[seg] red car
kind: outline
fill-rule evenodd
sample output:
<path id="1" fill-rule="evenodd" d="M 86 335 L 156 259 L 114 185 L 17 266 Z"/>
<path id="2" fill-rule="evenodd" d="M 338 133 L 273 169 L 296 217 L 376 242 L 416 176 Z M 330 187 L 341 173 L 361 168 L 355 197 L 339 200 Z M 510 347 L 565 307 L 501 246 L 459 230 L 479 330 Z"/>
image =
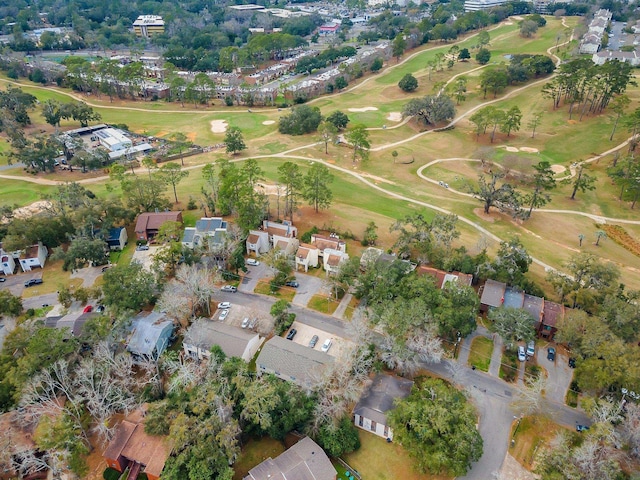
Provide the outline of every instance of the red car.
<path id="1" fill-rule="evenodd" d="M 93 308 L 92 305 L 88 305 L 84 308 L 83 313 L 87 313 L 92 312 Z"/>

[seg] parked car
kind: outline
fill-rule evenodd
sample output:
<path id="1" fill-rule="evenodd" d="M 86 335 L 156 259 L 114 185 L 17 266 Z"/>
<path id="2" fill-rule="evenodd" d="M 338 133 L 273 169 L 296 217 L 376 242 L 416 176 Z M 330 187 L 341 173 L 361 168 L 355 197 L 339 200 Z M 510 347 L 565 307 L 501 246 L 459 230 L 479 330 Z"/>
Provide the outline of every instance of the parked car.
<path id="1" fill-rule="evenodd" d="M 577 432 L 581 432 L 589 430 L 590 427 L 585 425 L 577 424 L 576 426 L 576 430 Z"/>
<path id="2" fill-rule="evenodd" d="M 297 330 L 294 328 L 292 328 L 289 332 L 286 337 L 287 340 L 293 340 L 293 339 L 297 333 Z"/>
<path id="3" fill-rule="evenodd" d="M 550 361 L 555 361 L 556 351 L 554 347 L 548 347 L 547 350 L 547 359 Z"/>
<path id="4" fill-rule="evenodd" d="M 298 288 L 299 286 L 299 282 L 295 281 L 287 281 L 285 284 L 286 286 L 294 288 Z"/>
<path id="5" fill-rule="evenodd" d="M 256 266 L 260 265 L 260 263 L 259 261 L 252 258 L 248 258 L 246 261 L 246 264 L 252 266 Z"/>
<path id="6" fill-rule="evenodd" d="M 221 291 L 225 292 L 236 293 L 237 291 L 237 287 L 230 285 L 223 285 L 225 286 L 221 287 Z"/>
<path id="7" fill-rule="evenodd" d="M 33 279 L 26 281 L 24 284 L 25 287 L 30 287 L 36 285 L 42 284 L 44 280 L 40 279 Z"/>
<path id="8" fill-rule="evenodd" d="M 526 353 L 527 357 L 533 357 L 535 354 L 535 341 L 531 340 L 533 341 L 528 342 Z"/>
<path id="9" fill-rule="evenodd" d="M 314 335 L 311 339 L 309 343 L 309 347 L 311 348 L 314 348 L 316 345 L 319 339 L 318 335 Z"/>
<path id="10" fill-rule="evenodd" d="M 220 302 L 218 305 L 218 309 L 229 309 L 231 305 L 230 302 Z"/>
<path id="11" fill-rule="evenodd" d="M 259 318 L 255 317 L 250 321 L 248 328 L 250 329 L 254 329 L 256 326 Z"/>
<path id="12" fill-rule="evenodd" d="M 226 310 L 222 310 L 218 318 L 219 318 L 219 321 L 224 321 L 227 317 L 230 311 L 229 309 L 224 309 Z"/>
<path id="13" fill-rule="evenodd" d="M 571 368 L 576 368 L 576 359 L 574 358 L 569 358 L 568 362 L 568 366 Z"/>
<path id="14" fill-rule="evenodd" d="M 96 312 L 97 312 L 101 313 L 105 311 L 105 306 L 103 305 L 98 305 L 96 308 Z"/>
<path id="15" fill-rule="evenodd" d="M 88 305 L 84 308 L 83 313 L 89 313 L 93 311 L 93 309 L 92 305 Z"/>
<path id="16" fill-rule="evenodd" d="M 103 266 L 101 269 L 102 274 L 103 273 L 110 268 L 110 265 L 105 265 L 107 266 Z"/>
<path id="17" fill-rule="evenodd" d="M 329 338 L 323 344 L 321 348 L 322 352 L 328 352 L 332 344 L 332 340 L 333 339 Z"/>
<path id="18" fill-rule="evenodd" d="M 149 250 L 149 246 L 147 245 L 138 245 L 136 248 L 137 251 L 147 251 Z"/>
<path id="19" fill-rule="evenodd" d="M 522 362 L 526 361 L 526 358 L 525 347 L 521 345 L 519 346 L 518 347 L 518 360 Z"/>
<path id="20" fill-rule="evenodd" d="M 241 328 L 245 329 L 249 326 L 250 322 L 250 319 L 247 317 L 245 317 L 242 322 L 241 327 Z"/>
<path id="21" fill-rule="evenodd" d="M 6 280 L 6 278 L 4 277 L 0 277 L 0 283 L 5 282 Z"/>

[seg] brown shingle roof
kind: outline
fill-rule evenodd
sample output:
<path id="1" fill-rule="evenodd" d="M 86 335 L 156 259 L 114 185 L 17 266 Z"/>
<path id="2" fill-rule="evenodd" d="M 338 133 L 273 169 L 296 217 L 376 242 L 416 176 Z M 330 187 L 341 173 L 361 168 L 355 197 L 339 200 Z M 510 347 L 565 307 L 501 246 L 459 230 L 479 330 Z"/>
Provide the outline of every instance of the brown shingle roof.
<path id="1" fill-rule="evenodd" d="M 506 284 L 489 279 L 486 282 L 483 289 L 481 298 L 480 302 L 481 304 L 490 306 L 497 307 L 501 306 L 504 302 L 504 297 L 506 288 Z"/>
<path id="2" fill-rule="evenodd" d="M 166 221 L 175 221 L 182 222 L 182 214 L 179 210 L 178 212 L 146 212 L 139 215 L 136 223 L 135 232 L 144 232 L 148 230 L 158 230 Z"/>
<path id="3" fill-rule="evenodd" d="M 338 266 L 342 257 L 341 257 L 337 255 L 330 254 L 327 260 L 327 263 L 328 265 L 333 267 Z"/>
<path id="4" fill-rule="evenodd" d="M 338 239 L 326 237 L 321 235 L 312 235 L 312 244 L 321 251 L 323 251 L 328 248 L 331 249 L 340 250 L 340 245 L 345 243 Z"/>
<path id="5" fill-rule="evenodd" d="M 247 243 L 251 244 L 255 244 L 258 242 L 259 238 L 260 237 L 256 234 L 250 234 L 247 239 Z"/>

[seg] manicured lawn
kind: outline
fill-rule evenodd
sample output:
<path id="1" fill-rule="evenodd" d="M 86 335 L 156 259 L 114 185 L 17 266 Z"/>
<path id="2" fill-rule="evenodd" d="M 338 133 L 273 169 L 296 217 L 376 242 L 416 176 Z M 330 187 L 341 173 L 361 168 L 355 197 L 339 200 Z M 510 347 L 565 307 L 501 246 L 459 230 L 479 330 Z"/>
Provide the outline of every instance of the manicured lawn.
<path id="1" fill-rule="evenodd" d="M 233 466 L 235 473 L 233 477 L 234 480 L 242 480 L 247 474 L 249 470 L 268 458 L 274 458 L 285 451 L 284 443 L 269 437 L 264 437 L 258 440 L 252 439 L 248 440 L 246 444 L 242 447 L 242 452 Z"/>
<path id="2" fill-rule="evenodd" d="M 528 417 L 523 417 L 518 427 L 518 421 L 515 421 L 512 427 L 512 437 L 515 441 L 515 445 L 509 447 L 509 453 L 522 465 L 527 469 L 531 469 L 536 456 L 540 449 L 546 447 L 559 431 L 565 429 L 547 418 L 536 416 L 530 416 Z"/>
<path id="3" fill-rule="evenodd" d="M 508 382 L 515 382 L 517 378 L 518 374 L 518 365 L 517 354 L 512 351 L 505 350 L 502 356 L 500 368 L 499 373 L 500 378 Z"/>
<path id="4" fill-rule="evenodd" d="M 355 452 L 344 456 L 344 460 L 353 468 L 361 474 L 363 480 L 443 480 L 448 477 L 433 476 L 419 473 L 414 470 L 412 466 L 414 462 L 400 445 L 396 443 L 387 443 L 384 439 L 373 434 L 359 429 L 358 431 L 361 443 L 361 448 Z"/>
<path id="5" fill-rule="evenodd" d="M 55 186 L 40 185 L 29 182 L 14 180 L 0 179 L 0 204 L 13 206 L 14 205 L 23 206 L 28 205 L 36 201 L 42 200 L 42 194 L 53 193 Z M 15 175 L 12 172 L 6 174 Z"/>
<path id="6" fill-rule="evenodd" d="M 330 315 L 334 313 L 336 309 L 339 304 L 339 301 L 337 301 L 333 298 L 318 294 L 315 294 L 311 299 L 307 305 L 307 309 L 308 308 Z"/>
<path id="7" fill-rule="evenodd" d="M 474 366 L 479 370 L 488 372 L 493 350 L 493 340 L 483 337 L 475 337 L 472 341 L 468 364 Z"/>
<path id="8" fill-rule="evenodd" d="M 71 272 L 66 272 L 62 270 L 63 260 L 54 262 L 48 261 L 42 271 L 43 284 L 24 289 L 22 296 L 24 298 L 28 298 L 45 294 L 57 292 L 61 284 L 70 288 L 80 286 L 82 283 L 82 279 L 78 278 L 70 279 Z"/>
<path id="9" fill-rule="evenodd" d="M 356 309 L 360 302 L 361 301 L 354 297 L 352 297 L 346 309 L 344 314 L 345 318 L 351 320 Z"/>
<path id="10" fill-rule="evenodd" d="M 270 285 L 268 281 L 260 281 L 254 290 L 254 293 L 268 295 L 291 302 L 296 293 L 295 290 L 289 287 L 283 287 L 279 288 L 276 292 L 272 292 Z"/>

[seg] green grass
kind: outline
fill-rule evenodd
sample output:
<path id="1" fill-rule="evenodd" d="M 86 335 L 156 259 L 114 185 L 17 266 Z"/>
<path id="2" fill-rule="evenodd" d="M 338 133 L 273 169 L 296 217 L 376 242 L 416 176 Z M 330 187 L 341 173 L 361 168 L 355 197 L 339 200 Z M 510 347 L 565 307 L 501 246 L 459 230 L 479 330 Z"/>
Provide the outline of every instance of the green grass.
<path id="1" fill-rule="evenodd" d="M 473 339 L 471 346 L 468 363 L 472 366 L 474 366 L 481 371 L 488 372 L 493 350 L 493 340 L 480 336 Z"/>
<path id="2" fill-rule="evenodd" d="M 517 380 L 518 372 L 518 363 L 517 356 L 516 352 L 505 350 L 502 356 L 500 368 L 499 373 L 500 378 L 508 382 L 512 383 Z"/>
<path id="3" fill-rule="evenodd" d="M 11 206 L 15 205 L 22 206 L 28 205 L 36 201 L 41 200 L 43 195 L 53 193 L 55 187 L 51 186 L 41 185 L 19 180 L 14 180 L 0 179 L 0 205 L 6 205 Z M 0 172 L 1 175 L 6 172 Z"/>
<path id="4" fill-rule="evenodd" d="M 323 296 L 325 295 L 315 294 L 311 299 L 307 305 L 307 308 L 323 313 L 330 315 L 334 313 L 340 303 L 337 301 L 331 297 Z"/>
<path id="5" fill-rule="evenodd" d="M 296 292 L 292 288 L 288 287 L 280 287 L 277 291 L 273 292 L 271 289 L 271 284 L 267 281 L 260 281 L 254 290 L 254 294 L 255 293 L 272 296 L 279 299 L 283 299 L 287 301 L 287 302 L 291 302 Z"/>

